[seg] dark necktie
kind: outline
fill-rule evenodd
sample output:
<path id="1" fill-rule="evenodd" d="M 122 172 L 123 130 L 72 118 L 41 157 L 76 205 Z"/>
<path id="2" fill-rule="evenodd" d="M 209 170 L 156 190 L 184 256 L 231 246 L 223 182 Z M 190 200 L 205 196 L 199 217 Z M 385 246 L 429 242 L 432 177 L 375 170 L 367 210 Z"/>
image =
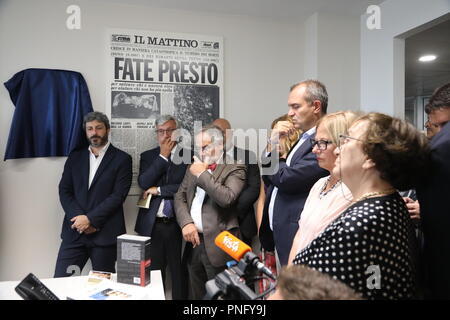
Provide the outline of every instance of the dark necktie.
<path id="1" fill-rule="evenodd" d="M 163 211 L 162 211 L 165 216 L 169 218 L 173 217 L 173 210 L 172 201 L 170 200 L 163 200 L 164 202 Z"/>
<path id="2" fill-rule="evenodd" d="M 174 214 L 173 211 L 173 209 L 172 200 L 168 199 L 164 199 L 164 204 L 162 213 L 167 217 L 170 218 L 172 218 Z M 166 174 L 166 183 L 168 183 L 168 181 L 171 165 L 171 156 L 170 154 L 168 158 L 169 166 L 169 167 Z"/>
<path id="3" fill-rule="evenodd" d="M 208 169 L 212 171 L 214 171 L 216 169 L 217 165 L 215 162 L 214 164 L 212 164 L 208 165 Z"/>

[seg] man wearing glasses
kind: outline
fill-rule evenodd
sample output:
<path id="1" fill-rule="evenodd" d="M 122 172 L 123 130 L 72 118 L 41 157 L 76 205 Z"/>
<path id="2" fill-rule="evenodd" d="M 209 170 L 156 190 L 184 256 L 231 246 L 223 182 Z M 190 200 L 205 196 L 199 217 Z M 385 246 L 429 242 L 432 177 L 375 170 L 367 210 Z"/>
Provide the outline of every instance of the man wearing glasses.
<path id="1" fill-rule="evenodd" d="M 164 283 L 166 279 L 166 267 L 169 266 L 171 277 L 173 299 L 186 299 L 184 270 L 181 263 L 182 241 L 181 230 L 176 221 L 175 217 L 173 199 L 185 174 L 188 163 L 179 161 L 178 156 L 190 151 L 178 148 L 174 133 L 177 129 L 177 122 L 171 115 L 163 115 L 156 119 L 156 133 L 159 146 L 153 149 L 141 153 L 138 181 L 139 185 L 144 191 L 143 197 L 152 196 L 149 208 L 140 208 L 136 223 L 135 230 L 138 234 L 151 237 L 151 270 L 161 270 Z"/>
<path id="2" fill-rule="evenodd" d="M 443 103 L 439 103 L 435 98 L 433 102 L 430 98 L 430 102 L 426 105 L 425 110 L 428 116 L 428 119 L 425 124 L 427 135 L 429 139 L 433 138 L 438 132 L 440 132 L 443 127 L 446 123 L 450 121 L 450 106 L 443 105 L 444 101 L 440 101 Z"/>
<path id="3" fill-rule="evenodd" d="M 422 223 L 424 236 L 424 255 L 427 286 L 430 292 L 427 298 L 438 299 L 450 299 L 450 207 L 448 203 L 448 198 L 450 194 L 450 126 L 448 122 L 450 118 L 450 82 L 435 91 L 426 107 L 426 112 L 429 116 L 430 127 L 435 131 L 430 143 L 431 154 L 430 171 L 427 178 L 417 189 L 418 198 L 420 203 Z"/>
<path id="4" fill-rule="evenodd" d="M 225 269 L 227 263 L 231 257 L 214 244 L 214 240 L 220 232 L 226 230 L 240 238 L 240 233 L 236 203 L 246 181 L 246 166 L 242 164 L 234 164 L 232 159 L 225 159 L 224 148 L 224 137 L 221 129 L 213 124 L 203 128 L 195 137 L 195 145 L 197 154 L 194 158 L 194 163 L 190 166 L 178 191 L 175 196 L 175 205 L 177 220 L 182 230 L 182 234 L 190 248 L 187 260 L 192 297 L 196 300 L 201 299 L 206 295 L 205 284 Z"/>

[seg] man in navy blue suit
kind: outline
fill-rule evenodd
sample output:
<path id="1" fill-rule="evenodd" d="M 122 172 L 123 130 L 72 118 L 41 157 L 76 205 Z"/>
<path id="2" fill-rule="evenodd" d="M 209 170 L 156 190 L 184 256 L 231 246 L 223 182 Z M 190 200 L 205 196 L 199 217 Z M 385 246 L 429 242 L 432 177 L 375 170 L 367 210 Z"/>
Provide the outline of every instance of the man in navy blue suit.
<path id="1" fill-rule="evenodd" d="M 177 146 L 176 138 L 174 133 L 177 128 L 177 121 L 171 115 L 162 115 L 156 121 L 156 130 L 159 147 L 141 153 L 140 170 L 138 181 L 140 186 L 144 191 L 144 197 L 152 196 L 149 209 L 141 208 L 136 221 L 135 231 L 141 235 L 151 236 L 151 256 L 152 260 L 151 269 L 156 270 L 161 270 L 164 283 L 166 279 L 166 269 L 169 265 L 172 283 L 172 299 L 187 299 L 186 276 L 186 267 L 181 264 L 182 240 L 181 229 L 176 221 L 174 210 L 173 198 L 183 180 L 187 167 L 191 159 L 190 151 Z"/>
<path id="2" fill-rule="evenodd" d="M 261 162 L 266 171 L 263 175 L 263 179 L 268 189 L 260 233 L 260 240 L 264 249 L 271 251 L 276 248 L 279 259 L 281 265 L 286 265 L 294 237 L 298 229 L 298 222 L 310 189 L 319 178 L 326 176 L 329 172 L 319 167 L 315 156 L 312 152 L 312 145 L 311 141 L 315 136 L 317 121 L 326 114 L 328 99 L 327 91 L 323 84 L 315 80 L 307 80 L 296 84 L 291 87 L 288 99 L 289 110 L 288 115 L 292 118 L 295 128 L 300 130 L 304 133 L 286 156 L 279 156 L 275 145 L 281 135 L 288 135 L 294 129 L 289 121 L 279 121 L 273 131 L 266 150 L 271 152 L 264 153 Z M 269 173 L 267 171 L 268 167 L 277 169 Z M 274 167 L 274 161 L 279 163 Z"/>
<path id="3" fill-rule="evenodd" d="M 430 143 L 430 171 L 425 179 L 417 188 L 417 193 L 420 206 L 422 224 L 424 236 L 424 259 L 426 287 L 426 298 L 439 299 L 450 299 L 450 209 L 448 198 L 450 191 L 450 82 L 435 90 L 426 107 L 426 111 L 429 116 L 428 126 L 432 136 Z"/>
<path id="4" fill-rule="evenodd" d="M 91 259 L 93 270 L 115 272 L 116 250 L 116 236 L 126 233 L 123 209 L 123 204 L 130 189 L 132 177 L 132 160 L 130 155 L 114 147 L 108 140 L 110 129 L 109 119 L 101 112 L 91 112 L 84 116 L 83 126 L 90 145 L 86 148 L 77 149 L 70 153 L 65 165 L 59 187 L 60 201 L 65 212 L 61 234 L 62 242 L 59 250 L 54 277 L 61 277 L 70 276 L 74 265 L 81 271 L 88 259 Z"/>

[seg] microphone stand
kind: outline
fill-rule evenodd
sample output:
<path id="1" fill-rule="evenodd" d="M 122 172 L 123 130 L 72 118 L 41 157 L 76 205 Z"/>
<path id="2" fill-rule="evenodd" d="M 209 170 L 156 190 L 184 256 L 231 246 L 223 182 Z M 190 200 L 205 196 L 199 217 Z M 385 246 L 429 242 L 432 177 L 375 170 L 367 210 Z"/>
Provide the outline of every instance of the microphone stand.
<path id="1" fill-rule="evenodd" d="M 203 300 L 253 300 L 260 299 L 273 290 L 275 286 L 271 287 L 262 294 L 258 295 L 246 285 L 246 280 L 251 274 L 251 272 L 254 267 L 251 261 L 246 260 L 248 259 L 241 259 L 238 263 L 234 262 L 234 265 L 220 273 L 214 279 L 210 280 L 206 283 L 206 294 Z"/>

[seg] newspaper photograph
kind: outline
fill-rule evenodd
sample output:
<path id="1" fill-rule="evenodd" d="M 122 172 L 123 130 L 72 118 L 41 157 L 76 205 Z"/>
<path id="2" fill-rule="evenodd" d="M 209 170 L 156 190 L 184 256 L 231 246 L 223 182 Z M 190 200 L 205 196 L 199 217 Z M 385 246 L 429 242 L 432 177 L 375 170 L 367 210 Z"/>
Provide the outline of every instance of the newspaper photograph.
<path id="1" fill-rule="evenodd" d="M 133 159 L 133 181 L 129 195 L 140 195 L 141 191 L 137 183 L 137 178 L 141 153 L 158 146 L 155 121 L 158 116 L 164 114 L 174 115 L 178 122 L 178 127 L 188 131 L 193 137 L 194 125 L 198 126 L 200 121 L 202 125 L 208 124 L 223 114 L 223 37 L 214 36 L 125 29 L 107 29 L 107 80 L 106 114 L 111 118 L 111 142 L 117 147 L 130 154 Z"/>

